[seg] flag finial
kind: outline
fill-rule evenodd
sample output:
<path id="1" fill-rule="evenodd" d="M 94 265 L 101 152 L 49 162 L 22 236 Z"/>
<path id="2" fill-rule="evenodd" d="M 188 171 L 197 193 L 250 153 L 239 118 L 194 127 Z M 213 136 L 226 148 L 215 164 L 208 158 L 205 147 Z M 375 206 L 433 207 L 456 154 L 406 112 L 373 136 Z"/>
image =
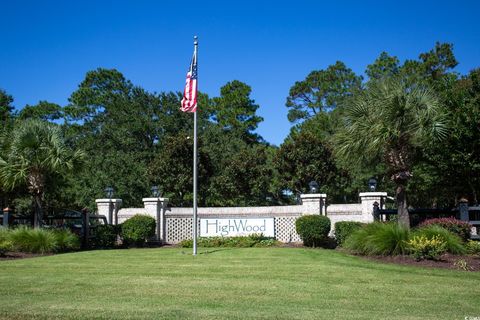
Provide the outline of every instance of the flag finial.
<path id="1" fill-rule="evenodd" d="M 195 35 L 194 38 L 194 45 L 197 45 L 198 43 L 198 36 Z"/>

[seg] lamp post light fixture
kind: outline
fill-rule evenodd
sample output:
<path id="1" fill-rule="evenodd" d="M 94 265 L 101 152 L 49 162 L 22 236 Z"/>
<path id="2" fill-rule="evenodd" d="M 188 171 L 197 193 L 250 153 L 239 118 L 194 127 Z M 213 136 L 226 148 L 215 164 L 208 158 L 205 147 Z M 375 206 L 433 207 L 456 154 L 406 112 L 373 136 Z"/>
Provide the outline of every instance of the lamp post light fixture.
<path id="1" fill-rule="evenodd" d="M 111 186 L 109 186 L 104 189 L 106 190 L 104 190 L 107 197 L 107 198 L 111 199 L 113 198 L 114 190 Z"/>
<path id="2" fill-rule="evenodd" d="M 311 181 L 309 184 L 310 193 L 314 194 L 317 193 L 318 193 L 319 187 L 319 186 L 318 182 L 314 181 Z"/>
<path id="3" fill-rule="evenodd" d="M 159 187 L 155 185 L 156 186 L 152 186 L 151 189 L 152 196 L 155 198 L 158 198 L 160 196 Z"/>
<path id="4" fill-rule="evenodd" d="M 377 187 L 377 180 L 373 177 L 368 180 L 368 187 L 370 192 L 375 192 Z"/>

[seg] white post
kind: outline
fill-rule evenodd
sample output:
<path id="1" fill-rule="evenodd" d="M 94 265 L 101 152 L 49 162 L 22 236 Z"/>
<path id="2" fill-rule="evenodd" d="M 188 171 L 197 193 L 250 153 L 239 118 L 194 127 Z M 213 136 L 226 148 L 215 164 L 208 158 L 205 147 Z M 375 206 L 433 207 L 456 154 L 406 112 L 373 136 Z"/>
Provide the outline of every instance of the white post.
<path id="1" fill-rule="evenodd" d="M 156 221 L 156 239 L 164 244 L 166 241 L 166 228 L 165 213 L 169 199 L 167 198 L 154 197 L 152 198 L 143 198 L 144 206 L 147 215 L 152 216 Z"/>
<path id="2" fill-rule="evenodd" d="M 122 203 L 122 199 L 96 199 L 95 201 L 97 205 L 97 209 L 98 215 L 102 215 L 106 216 L 107 222 L 107 224 L 118 224 L 118 219 L 117 214 L 120 208 Z"/>
<path id="3" fill-rule="evenodd" d="M 305 215 L 326 215 L 326 201 L 327 195 L 325 194 L 304 194 L 300 195 L 302 202 L 303 209 L 302 214 Z"/>
<path id="4" fill-rule="evenodd" d="M 387 196 L 387 192 L 365 192 L 358 194 L 361 200 L 362 212 L 362 221 L 368 223 L 374 221 L 373 208 L 374 210 L 374 204 L 376 201 L 379 205 L 379 208 L 382 209 L 384 208 L 384 203 Z"/>

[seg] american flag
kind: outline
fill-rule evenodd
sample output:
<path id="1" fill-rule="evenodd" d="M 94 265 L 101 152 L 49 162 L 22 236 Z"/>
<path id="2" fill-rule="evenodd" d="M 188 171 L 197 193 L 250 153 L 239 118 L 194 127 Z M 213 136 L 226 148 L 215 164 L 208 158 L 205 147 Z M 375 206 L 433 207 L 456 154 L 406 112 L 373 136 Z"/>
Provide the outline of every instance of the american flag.
<path id="1" fill-rule="evenodd" d="M 196 112 L 197 106 L 197 52 L 196 48 L 195 48 L 192 60 L 186 79 L 186 83 L 183 97 L 181 103 L 181 111 L 186 112 Z"/>

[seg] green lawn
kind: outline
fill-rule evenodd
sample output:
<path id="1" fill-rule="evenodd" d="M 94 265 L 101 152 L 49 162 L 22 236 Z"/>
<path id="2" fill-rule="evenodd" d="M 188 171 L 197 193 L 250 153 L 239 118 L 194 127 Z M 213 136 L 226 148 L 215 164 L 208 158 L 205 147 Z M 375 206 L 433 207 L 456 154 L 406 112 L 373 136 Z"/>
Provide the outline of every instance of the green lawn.
<path id="1" fill-rule="evenodd" d="M 0 261 L 0 318 L 11 319 L 117 319 L 374 319 L 463 319 L 467 316 L 480 318 L 480 273 L 428 269 L 382 264 L 328 250 L 297 248 L 201 249 L 198 257 L 192 257 L 190 249 L 165 248 L 84 252 L 12 261 Z"/>

